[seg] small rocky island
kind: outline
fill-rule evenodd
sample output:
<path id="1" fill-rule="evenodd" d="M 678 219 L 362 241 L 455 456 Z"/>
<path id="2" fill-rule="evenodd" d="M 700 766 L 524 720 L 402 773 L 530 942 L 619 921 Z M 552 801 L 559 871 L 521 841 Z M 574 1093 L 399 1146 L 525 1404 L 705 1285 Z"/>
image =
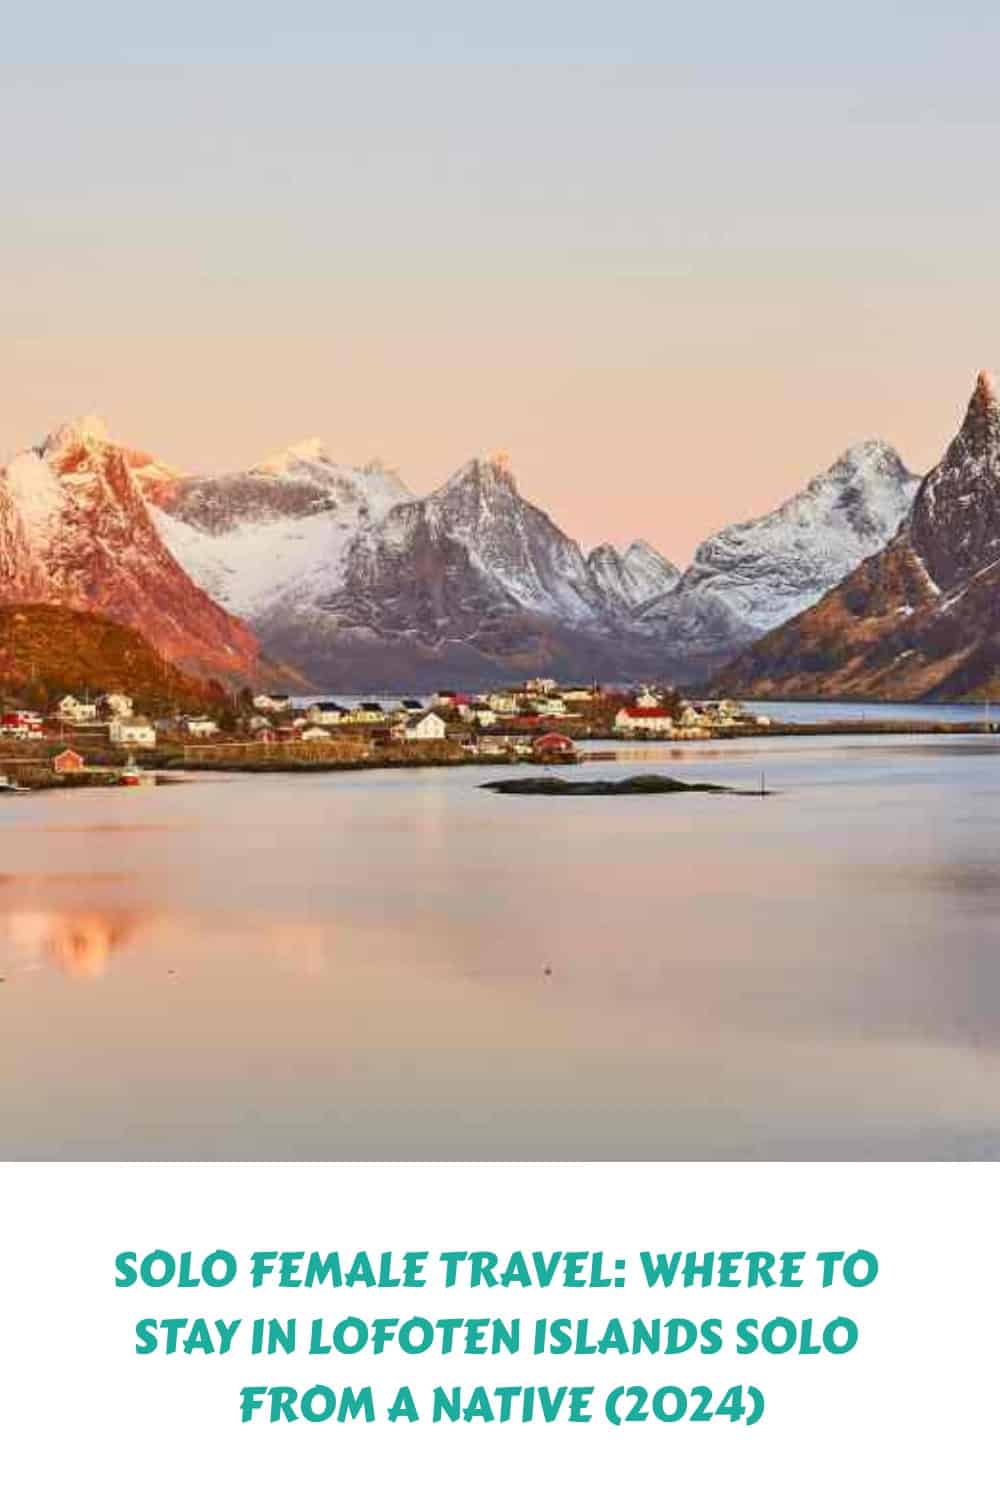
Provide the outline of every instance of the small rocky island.
<path id="1" fill-rule="evenodd" d="M 503 794 L 547 796 L 606 796 L 651 795 L 694 792 L 738 796 L 753 796 L 770 795 L 761 791 L 748 791 L 706 782 L 690 783 L 659 774 L 645 774 L 614 780 L 569 780 L 554 776 L 534 776 L 511 778 L 481 784 L 481 788 Z"/>

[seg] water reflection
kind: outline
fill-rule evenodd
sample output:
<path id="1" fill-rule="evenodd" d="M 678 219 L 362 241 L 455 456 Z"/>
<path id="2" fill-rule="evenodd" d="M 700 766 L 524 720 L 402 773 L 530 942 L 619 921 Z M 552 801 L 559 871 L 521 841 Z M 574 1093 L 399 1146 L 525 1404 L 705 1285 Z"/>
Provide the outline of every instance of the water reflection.
<path id="1" fill-rule="evenodd" d="M 153 924 L 155 918 L 147 912 L 110 912 L 90 910 L 50 911 L 28 909 L 10 912 L 4 920 L 6 934 L 15 953 L 31 961 L 45 961 L 69 977 L 84 980 L 94 980 L 104 975 L 114 954 L 132 942 Z"/>
<path id="2" fill-rule="evenodd" d="M 930 1157 L 1000 1154 L 1000 1008 L 996 1001 L 1000 761 L 948 743 L 839 742 L 684 747 L 685 775 L 712 758 L 711 779 L 753 788 L 764 770 L 776 799 L 497 799 L 479 790 L 484 773 L 471 769 L 197 782 L 169 789 L 170 822 L 157 796 L 142 802 L 74 794 L 4 806 L 0 915 L 0 1155 L 91 1158 L 479 1158 Z M 628 762 L 600 773 L 630 775 Z"/>
<path id="3" fill-rule="evenodd" d="M 247 979 L 252 989 L 253 965 L 265 963 L 301 979 L 313 979 L 327 972 L 332 933 L 330 927 L 308 922 L 276 922 L 248 913 L 245 920 L 201 918 L 180 912 L 115 906 L 101 909 L 94 907 L 16 908 L 0 915 L 0 938 L 5 939 L 18 972 L 19 962 L 30 972 L 45 964 L 70 979 L 87 981 L 102 978 L 128 948 L 147 946 L 157 948 L 157 972 L 176 973 L 176 969 L 162 967 L 173 952 L 181 965 L 197 950 L 200 961 L 214 954 L 216 961 L 237 959 L 248 964 Z"/>

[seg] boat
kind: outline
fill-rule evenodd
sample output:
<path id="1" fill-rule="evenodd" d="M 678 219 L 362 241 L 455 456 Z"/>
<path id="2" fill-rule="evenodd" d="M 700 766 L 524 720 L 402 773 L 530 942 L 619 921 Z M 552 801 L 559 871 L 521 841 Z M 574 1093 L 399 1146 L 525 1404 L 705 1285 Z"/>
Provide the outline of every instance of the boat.
<path id="1" fill-rule="evenodd" d="M 145 771 L 136 764 L 134 757 L 130 757 L 119 776 L 117 784 L 123 787 L 140 787 L 153 785 L 155 781 L 153 773 Z"/>

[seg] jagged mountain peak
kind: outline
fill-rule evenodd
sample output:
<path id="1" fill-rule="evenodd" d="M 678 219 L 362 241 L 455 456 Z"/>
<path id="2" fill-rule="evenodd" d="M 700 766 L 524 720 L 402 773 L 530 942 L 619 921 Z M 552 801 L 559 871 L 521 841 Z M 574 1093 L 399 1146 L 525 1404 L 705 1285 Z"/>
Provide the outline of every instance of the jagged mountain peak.
<path id="1" fill-rule="evenodd" d="M 997 404 L 996 375 L 988 369 L 982 369 L 977 373 L 976 388 L 976 394 L 983 402 Z"/>
<path id="2" fill-rule="evenodd" d="M 887 544 L 909 512 L 919 480 L 909 472 L 894 447 L 871 438 L 848 448 L 827 468 L 777 508 L 760 517 L 726 526 L 702 543 L 674 590 L 643 608 L 641 620 L 686 642 L 691 653 L 718 660 L 811 605 L 855 566 Z"/>
<path id="3" fill-rule="evenodd" d="M 322 440 L 314 436 L 299 441 L 282 450 L 272 454 L 254 466 L 251 472 L 271 474 L 280 474 L 299 467 L 315 463 L 331 464 L 332 461 Z"/>
<path id="4" fill-rule="evenodd" d="M 626 559 L 656 559 L 661 562 L 667 562 L 669 567 L 674 568 L 673 564 L 668 562 L 660 551 L 643 538 L 638 538 L 630 542 L 621 555 Z"/>
<path id="5" fill-rule="evenodd" d="M 90 449 L 107 447 L 111 441 L 108 424 L 103 417 L 96 413 L 89 413 L 59 426 L 46 437 L 39 450 L 43 457 L 52 458 L 60 453 L 81 448 Z"/>
<path id="6" fill-rule="evenodd" d="M 960 428 L 938 465 L 924 478 L 914 504 L 910 530 L 913 545 L 936 586 L 946 590 L 968 574 L 993 562 L 1000 554 L 1000 407 L 994 378 L 988 371 L 980 371 Z"/>
<path id="7" fill-rule="evenodd" d="M 44 476 L 38 474 L 31 481 L 32 463 L 41 464 L 50 474 L 66 478 L 74 473 L 83 487 L 100 473 L 104 473 L 112 489 L 122 492 L 129 490 L 142 499 L 159 501 L 179 482 L 181 473 L 146 451 L 130 447 L 113 438 L 105 418 L 93 413 L 65 423 L 52 431 L 41 445 L 17 455 L 8 466 L 8 474 L 20 471 L 21 480 L 44 486 Z M 99 487 L 94 499 L 106 498 L 106 489 Z"/>
<path id="8" fill-rule="evenodd" d="M 498 450 L 493 452 L 476 456 L 465 463 L 440 487 L 439 494 L 472 487 L 484 494 L 504 490 L 518 498 L 522 498 L 511 464 L 510 456 L 506 451 Z"/>
<path id="9" fill-rule="evenodd" d="M 586 559 L 587 567 L 596 584 L 612 605 L 629 613 L 670 592 L 676 585 L 680 576 L 680 570 L 643 539 L 636 539 L 622 550 L 607 542 L 592 548 Z"/>
<path id="10" fill-rule="evenodd" d="M 832 463 L 827 473 L 836 473 L 844 471 L 864 471 L 904 477 L 910 474 L 898 450 L 891 444 L 881 438 L 866 438 L 849 445 Z"/>

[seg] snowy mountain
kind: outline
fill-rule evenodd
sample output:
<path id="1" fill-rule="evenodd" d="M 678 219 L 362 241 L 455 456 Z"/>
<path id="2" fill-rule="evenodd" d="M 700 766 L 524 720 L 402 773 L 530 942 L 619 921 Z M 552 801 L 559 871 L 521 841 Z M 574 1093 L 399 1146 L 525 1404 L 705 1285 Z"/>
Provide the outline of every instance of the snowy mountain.
<path id="1" fill-rule="evenodd" d="M 996 695 L 1000 690 L 1000 406 L 993 377 L 983 372 L 979 376 L 960 430 L 940 462 L 921 483 L 910 516 L 886 547 L 854 570 L 822 600 L 765 637 L 720 674 L 720 688 L 749 694 L 865 696 L 906 699 Z"/>
<path id="2" fill-rule="evenodd" d="M 306 601 L 339 585 L 348 549 L 360 534 L 383 519 L 391 508 L 413 498 L 396 473 L 375 462 L 359 470 L 335 463 L 328 457 L 317 439 L 296 445 L 244 473 L 181 480 L 149 511 L 162 539 L 186 571 L 220 604 L 253 622 L 284 599 Z"/>
<path id="3" fill-rule="evenodd" d="M 429 497 L 414 498 L 396 474 L 377 463 L 357 470 L 332 462 L 316 440 L 298 445 L 244 474 L 184 481 L 150 510 L 163 540 L 194 579 L 221 603 L 250 620 L 270 649 L 292 660 L 333 691 L 382 681 L 431 686 L 448 673 L 473 681 L 507 680 L 513 673 L 557 669 L 572 673 L 616 670 L 639 654 L 644 670 L 660 665 L 660 647 L 621 633 L 634 608 L 671 584 L 678 572 L 645 543 L 635 543 L 622 554 L 607 546 L 588 557 L 537 507 L 523 498 L 504 454 L 470 460 Z"/>
<path id="4" fill-rule="evenodd" d="M 644 541 L 636 540 L 622 552 L 607 543 L 594 548 L 587 557 L 588 571 L 612 608 L 617 604 L 627 617 L 648 602 L 665 594 L 675 587 L 681 576 L 680 570 Z"/>
<path id="5" fill-rule="evenodd" d="M 638 613 L 638 626 L 683 645 L 691 659 L 714 664 L 813 603 L 861 561 L 883 547 L 909 512 L 919 483 L 893 448 L 874 439 L 849 448 L 833 465 L 777 509 L 757 519 L 727 526 L 699 546 L 691 565 L 665 597 L 653 600 Z"/>
<path id="6" fill-rule="evenodd" d="M 60 428 L 40 446 L 18 454 L 0 473 L 0 604 L 28 601 L 61 605 L 102 614 L 114 621 L 137 628 L 169 660 L 192 671 L 228 679 L 247 678 L 256 675 L 260 648 L 251 631 L 195 586 L 163 542 L 150 518 L 146 500 L 161 497 L 176 481 L 176 476 L 147 456 L 113 443 L 100 419 L 88 418 Z"/>
<path id="7" fill-rule="evenodd" d="M 622 630 L 623 602 L 608 595 L 578 544 L 564 534 L 541 509 L 523 498 L 505 455 L 470 460 L 430 497 L 396 504 L 374 524 L 359 528 L 324 590 L 315 588 L 321 572 L 276 597 L 255 622 L 264 639 L 332 688 L 342 689 L 367 680 L 430 687 L 446 676 L 482 684 L 539 672 L 593 676 L 662 665 L 661 649 Z"/>
<path id="8" fill-rule="evenodd" d="M 803 491 L 766 517 L 725 528 L 703 544 L 684 575 L 645 542 L 637 541 L 621 551 L 605 543 L 587 554 L 538 507 L 523 497 L 505 454 L 470 460 L 433 494 L 419 500 L 381 464 L 355 470 L 333 462 L 315 440 L 297 446 L 243 474 L 182 481 L 161 491 L 150 511 L 164 541 L 191 576 L 222 605 L 249 620 L 269 650 L 294 662 L 325 687 L 342 691 L 374 682 L 431 686 L 444 675 L 477 682 L 505 680 L 521 672 L 620 677 L 637 673 L 689 677 L 716 667 L 738 648 L 813 601 L 855 564 L 884 544 L 910 506 L 916 483 L 893 450 L 874 441 L 851 449 Z"/>
<path id="9" fill-rule="evenodd" d="M 347 691 L 377 684 L 428 687 L 447 677 L 477 685 L 535 673 L 612 679 L 649 674 L 691 680 L 811 601 L 887 540 L 909 508 L 916 483 L 893 450 L 880 443 L 860 444 L 770 516 L 726 528 L 703 544 L 684 575 L 645 542 L 584 550 L 522 493 L 504 454 L 472 459 L 431 494 L 419 499 L 381 462 L 356 469 L 333 461 L 316 439 L 300 443 L 243 472 L 203 477 L 183 475 L 147 454 L 111 441 L 102 423 L 90 418 L 65 427 L 0 470 L 0 603 L 33 600 L 98 611 L 143 631 L 170 660 L 200 673 L 233 679 L 258 673 L 259 641 L 326 689 Z"/>

